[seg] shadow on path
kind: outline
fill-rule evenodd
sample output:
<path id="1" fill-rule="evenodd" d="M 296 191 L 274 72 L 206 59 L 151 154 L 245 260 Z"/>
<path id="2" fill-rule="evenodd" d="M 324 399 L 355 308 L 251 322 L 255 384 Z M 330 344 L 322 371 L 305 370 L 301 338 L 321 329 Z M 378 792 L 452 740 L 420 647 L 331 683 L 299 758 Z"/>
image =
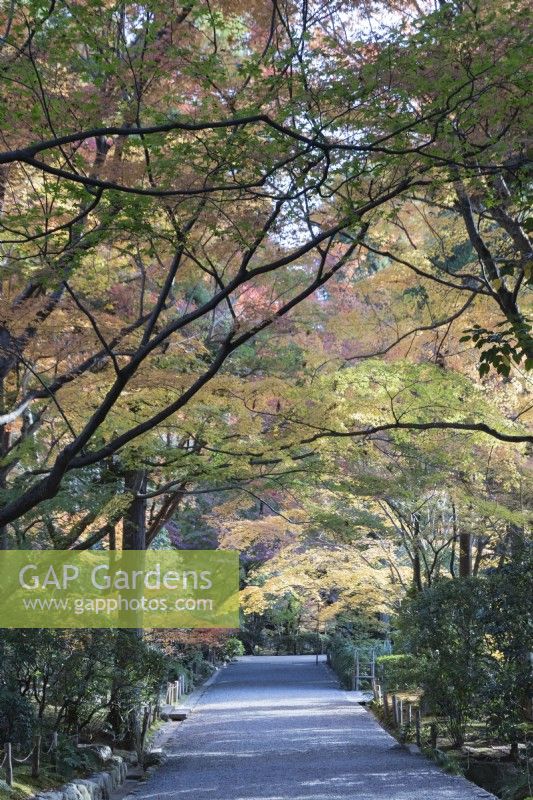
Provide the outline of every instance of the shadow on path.
<path id="1" fill-rule="evenodd" d="M 301 800 L 476 800 L 493 796 L 462 778 L 445 774 L 435 765 L 421 756 L 409 754 L 385 731 L 364 708 L 351 701 L 350 694 L 339 689 L 333 675 L 322 662 L 316 667 L 314 655 L 289 657 L 246 657 L 222 670 L 218 679 L 204 694 L 191 717 L 179 727 L 168 744 L 168 760 L 131 796 L 137 800 Z"/>

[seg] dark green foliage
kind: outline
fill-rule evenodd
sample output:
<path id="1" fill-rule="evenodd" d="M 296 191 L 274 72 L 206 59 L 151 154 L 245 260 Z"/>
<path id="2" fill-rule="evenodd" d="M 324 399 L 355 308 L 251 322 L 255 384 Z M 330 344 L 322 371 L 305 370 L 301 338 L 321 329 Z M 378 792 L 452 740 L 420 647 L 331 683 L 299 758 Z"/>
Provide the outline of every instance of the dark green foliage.
<path id="1" fill-rule="evenodd" d="M 332 640 L 329 649 L 331 665 L 338 677 L 343 687 L 348 689 L 352 688 L 354 665 L 354 646 L 352 641 L 336 635 Z"/>
<path id="2" fill-rule="evenodd" d="M 377 678 L 383 686 L 386 692 L 391 692 L 416 688 L 420 682 L 423 669 L 423 662 L 418 658 L 411 654 L 380 655 L 376 661 L 376 666 Z"/>
<path id="3" fill-rule="evenodd" d="M 529 656 L 533 641 L 533 626 L 529 607 L 533 589 L 531 554 L 525 551 L 513 564 L 487 575 L 459 580 L 441 580 L 402 605 L 399 621 L 404 643 L 417 659 L 422 659 L 421 684 L 430 709 L 445 719 L 449 734 L 456 745 L 463 744 L 468 721 L 483 720 L 503 739 L 516 745 L 520 723 L 524 720 L 527 698 L 531 690 L 531 675 Z"/>
<path id="4" fill-rule="evenodd" d="M 456 745 L 463 744 L 467 722 L 475 716 L 480 703 L 479 690 L 483 682 L 486 665 L 486 653 L 485 630 L 481 620 L 480 609 L 482 605 L 479 581 L 475 579 L 457 581 L 444 580 L 425 590 L 407 604 L 402 610 L 400 622 L 415 654 L 424 656 L 426 661 L 422 679 L 422 684 L 427 702 L 432 710 L 445 718 L 449 734 Z"/>
<path id="5" fill-rule="evenodd" d="M 372 641 L 367 639 L 355 641 L 337 632 L 331 639 L 328 648 L 330 662 L 342 685 L 346 689 L 353 689 L 356 655 L 356 651 L 359 655 L 361 668 L 361 674 L 368 674 L 368 667 L 373 651 L 378 659 L 385 649 L 384 641 Z M 370 688 L 366 680 L 362 688 Z"/>
<path id="6" fill-rule="evenodd" d="M 477 325 L 465 331 L 465 335 L 459 340 L 463 342 L 472 341 L 477 349 L 481 350 L 478 370 L 481 377 L 489 373 L 492 366 L 498 374 L 508 377 L 511 370 L 511 362 L 518 364 L 524 362 L 525 370 L 533 369 L 533 359 L 527 354 L 531 352 L 532 340 L 530 324 L 522 320 L 511 324 L 504 322 L 497 325 L 498 331 L 487 329 Z"/>
<path id="7" fill-rule="evenodd" d="M 67 780 L 77 773 L 84 773 L 96 770 L 98 766 L 96 758 L 90 752 L 78 749 L 76 743 L 72 738 L 64 736 L 60 736 L 58 740 L 58 746 L 55 757 L 55 767 L 58 774 Z"/>
<path id="8" fill-rule="evenodd" d="M 531 612 L 531 598 L 533 594 L 533 548 L 524 549 L 516 562 L 507 565 L 487 578 L 487 602 L 484 607 L 483 621 L 498 656 L 492 659 L 489 678 L 482 688 L 481 693 L 489 725 L 497 734 L 512 743 L 516 742 L 519 736 L 519 727 L 523 721 L 525 711 L 533 693 L 533 678 L 531 670 L 530 653 L 533 643 L 533 618 Z"/>
<path id="9" fill-rule="evenodd" d="M 31 743 L 35 715 L 32 706 L 27 697 L 3 687 L 0 691 L 0 746 L 3 746 L 6 741 L 26 747 Z"/>
<path id="10" fill-rule="evenodd" d="M 11 736 L 13 742 L 28 744 L 37 725 L 46 737 L 57 731 L 71 737 L 86 730 L 98 720 L 101 726 L 106 715 L 113 716 L 114 736 L 125 735 L 132 710 L 142 703 L 152 702 L 158 697 L 162 686 L 167 678 L 170 658 L 131 632 L 84 629 L 68 631 L 44 630 L 3 630 L 0 634 L 0 651 L 2 655 L 2 673 L 0 677 L 0 736 Z"/>

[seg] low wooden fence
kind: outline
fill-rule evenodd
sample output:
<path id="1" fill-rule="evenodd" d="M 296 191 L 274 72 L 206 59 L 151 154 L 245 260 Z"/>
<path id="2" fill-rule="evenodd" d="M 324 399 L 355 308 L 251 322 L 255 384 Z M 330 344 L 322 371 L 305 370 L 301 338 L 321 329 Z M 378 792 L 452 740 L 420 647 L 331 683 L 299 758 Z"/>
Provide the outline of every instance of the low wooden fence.
<path id="1" fill-rule="evenodd" d="M 31 763 L 31 776 L 38 779 L 41 768 L 41 760 L 46 756 L 51 764 L 57 764 L 57 752 L 59 744 L 59 733 L 53 732 L 48 749 L 43 750 L 43 737 L 40 733 L 35 735 L 32 748 L 28 754 L 22 758 L 15 754 L 15 749 L 12 742 L 6 742 L 3 749 L 0 749 L 0 771 L 4 770 L 5 780 L 8 786 L 12 786 L 16 766 L 26 763 Z M 139 710 L 141 725 L 141 737 L 143 741 L 148 730 L 160 717 L 163 705 L 176 705 L 182 697 L 191 692 L 194 687 L 194 683 L 187 675 L 182 675 L 177 680 L 167 683 L 166 687 L 158 698 L 152 702 L 142 705 Z M 76 745 L 79 741 L 79 732 L 69 737 Z"/>
<path id="2" fill-rule="evenodd" d="M 4 743 L 3 758 L 0 750 L 0 769 L 4 768 L 5 776 L 5 780 L 8 786 L 13 786 L 14 769 L 17 764 L 31 763 L 31 777 L 38 778 L 40 773 L 41 759 L 43 755 L 49 755 L 52 763 L 56 762 L 56 754 L 58 746 L 58 734 L 54 732 L 51 741 L 49 748 L 43 753 L 42 746 L 42 738 L 41 734 L 36 734 L 32 748 L 26 757 L 20 758 L 15 756 L 13 746 L 11 742 Z"/>
<path id="3" fill-rule="evenodd" d="M 165 705 L 175 705 L 183 695 L 188 694 L 192 687 L 192 682 L 186 675 L 182 675 L 177 680 L 168 683 L 165 698 Z"/>
<path id="4" fill-rule="evenodd" d="M 410 734 L 414 734 L 414 740 L 419 748 L 421 744 L 422 709 L 420 699 L 414 700 L 407 700 L 395 693 L 389 694 L 382 685 L 374 678 L 372 682 L 372 690 L 375 703 L 383 709 L 386 721 L 391 723 L 399 732 L 402 739 L 408 738 Z M 431 739 L 437 738 L 432 728 Z M 434 745 L 431 746 L 436 747 L 436 740 Z"/>
<path id="5" fill-rule="evenodd" d="M 376 679 L 377 657 L 384 655 L 388 655 L 393 651 L 389 641 L 385 641 L 380 647 L 365 648 L 355 647 L 353 653 L 352 690 L 358 691 L 362 689 L 363 683 L 367 686 L 373 686 Z"/>

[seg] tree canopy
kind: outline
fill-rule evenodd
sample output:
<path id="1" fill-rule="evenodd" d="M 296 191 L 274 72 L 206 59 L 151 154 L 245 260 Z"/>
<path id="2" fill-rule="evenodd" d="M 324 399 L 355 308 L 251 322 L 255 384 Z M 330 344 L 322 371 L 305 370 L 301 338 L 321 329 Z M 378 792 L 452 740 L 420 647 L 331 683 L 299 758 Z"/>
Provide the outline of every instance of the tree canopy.
<path id="1" fill-rule="evenodd" d="M 0 9 L 0 251 L 0 549 L 228 548 L 241 550 L 242 639 L 250 651 L 264 635 L 294 642 L 298 632 L 389 639 L 398 613 L 406 648 L 439 671 L 421 641 L 430 626 L 426 608 L 440 608 L 434 635 L 446 639 L 456 621 L 472 625 L 491 676 L 509 694 L 523 674 L 522 630 L 501 621 L 523 606 L 501 583 L 528 565 L 533 345 L 530 322 L 532 270 L 529 144 L 529 4 L 522 0 L 405 0 L 251 0 L 192 0 L 131 3 L 119 0 L 15 0 Z M 116 730 L 127 724 L 119 714 L 138 701 L 113 682 L 114 665 L 126 671 L 120 635 L 7 636 L 1 647 L 10 669 L 10 709 L 32 698 L 20 737 L 47 705 L 28 675 L 47 669 L 65 731 L 106 709 Z M 151 690 L 169 673 L 159 656 L 185 654 L 192 675 L 195 653 L 223 652 L 225 637 L 182 633 L 145 642 L 125 639 L 135 683 L 146 668 Z M 63 667 L 77 683 L 86 674 L 85 692 L 59 697 Z M 512 671 L 504 674 L 491 643 L 501 635 Z M 504 608 L 491 620 L 484 603 L 493 590 Z M 75 654 L 81 648 L 106 654 L 102 667 Z M 98 683 L 109 685 L 109 698 L 98 698 Z"/>

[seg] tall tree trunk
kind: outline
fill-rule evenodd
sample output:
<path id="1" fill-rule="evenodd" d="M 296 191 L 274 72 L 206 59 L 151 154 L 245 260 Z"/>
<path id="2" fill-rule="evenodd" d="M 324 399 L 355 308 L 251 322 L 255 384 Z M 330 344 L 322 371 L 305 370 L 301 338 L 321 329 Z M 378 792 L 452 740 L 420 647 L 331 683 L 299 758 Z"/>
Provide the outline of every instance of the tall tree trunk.
<path id="1" fill-rule="evenodd" d="M 472 572 L 473 577 L 479 575 L 479 571 L 484 554 L 485 547 L 490 539 L 480 536 L 477 540 L 476 545 L 476 549 Z"/>
<path id="2" fill-rule="evenodd" d="M 141 726 L 140 713 L 140 688 L 137 684 L 129 685 L 124 683 L 124 676 L 128 671 L 129 654 L 135 650 L 135 640 L 142 639 L 142 629 L 118 629 L 115 656 L 115 679 L 113 683 L 108 720 L 116 736 L 127 749 L 136 750 L 140 760 L 142 756 Z M 146 500 L 137 497 L 137 493 L 145 493 L 147 479 L 145 470 L 125 470 L 124 474 L 124 489 L 133 497 L 123 517 L 123 529 L 122 550 L 146 550 Z"/>
<path id="3" fill-rule="evenodd" d="M 8 451 L 9 445 L 9 433 L 6 425 L 0 425 L 0 460 L 4 458 Z M 0 526 L 0 550 L 7 550 L 9 545 L 8 531 L 7 526 Z M 0 413 L 5 412 L 4 393 L 4 377 L 0 374 Z M 5 469 L 0 466 L 0 490 L 5 490 L 7 485 Z"/>
<path id="4" fill-rule="evenodd" d="M 523 554 L 524 548 L 524 532 L 521 527 L 513 523 L 509 523 L 507 527 L 507 533 L 510 545 L 510 556 L 512 561 L 518 561 Z"/>
<path id="5" fill-rule="evenodd" d="M 422 591 L 423 586 L 422 581 L 421 559 L 420 552 L 420 522 L 418 514 L 413 514 L 413 584 L 417 591 Z"/>
<path id="6" fill-rule="evenodd" d="M 472 576 L 472 537 L 470 533 L 464 530 L 462 530 L 459 535 L 459 577 L 464 578 Z"/>
<path id="7" fill-rule="evenodd" d="M 453 578 L 457 577 L 456 576 L 456 571 L 455 567 L 456 553 L 458 538 L 457 513 L 456 506 L 454 502 L 452 502 L 452 524 L 453 534 L 451 551 L 450 562 L 450 573 Z"/>
<path id="8" fill-rule="evenodd" d="M 146 550 L 146 500 L 137 497 L 137 493 L 144 493 L 146 489 L 146 470 L 127 470 L 124 474 L 124 485 L 125 491 L 129 492 L 133 495 L 132 500 L 123 518 L 123 550 Z"/>

